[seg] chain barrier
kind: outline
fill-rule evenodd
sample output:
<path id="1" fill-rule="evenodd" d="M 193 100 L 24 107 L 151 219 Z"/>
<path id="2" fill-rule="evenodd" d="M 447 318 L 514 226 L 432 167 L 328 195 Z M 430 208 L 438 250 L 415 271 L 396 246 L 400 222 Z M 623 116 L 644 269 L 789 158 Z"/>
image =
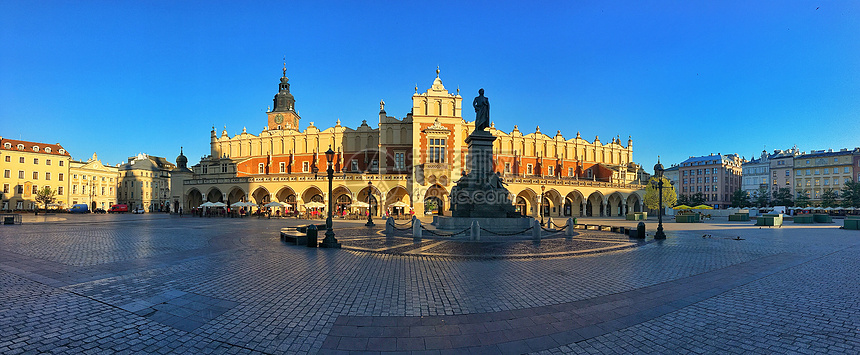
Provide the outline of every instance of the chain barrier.
<path id="1" fill-rule="evenodd" d="M 411 225 L 413 224 L 413 220 L 411 219 L 404 223 L 398 223 L 395 221 L 393 221 L 394 225 L 402 225 L 400 226 L 407 225 Z"/>
<path id="2" fill-rule="evenodd" d="M 481 230 L 488 233 L 501 236 L 512 236 L 522 234 L 527 232 L 533 229 L 535 227 L 530 227 L 525 229 L 521 231 L 511 233 L 497 232 L 488 230 L 482 227 L 480 227 Z"/>
<path id="3" fill-rule="evenodd" d="M 421 228 L 425 231 L 436 236 L 449 237 L 464 233 L 470 230 L 472 228 L 470 227 L 469 227 L 461 231 L 454 233 L 449 234 L 447 233 L 439 233 L 432 230 L 428 229 L 422 225 L 421 224 Z"/>
<path id="4" fill-rule="evenodd" d="M 541 229 L 547 232 L 557 233 L 558 232 L 562 232 L 567 228 L 567 224 L 565 224 L 565 225 L 558 228 L 559 229 L 554 229 L 541 227 Z"/>
<path id="5" fill-rule="evenodd" d="M 391 226 L 396 230 L 411 230 L 412 228 L 412 226 L 408 226 L 404 228 L 399 228 L 396 224 Z"/>

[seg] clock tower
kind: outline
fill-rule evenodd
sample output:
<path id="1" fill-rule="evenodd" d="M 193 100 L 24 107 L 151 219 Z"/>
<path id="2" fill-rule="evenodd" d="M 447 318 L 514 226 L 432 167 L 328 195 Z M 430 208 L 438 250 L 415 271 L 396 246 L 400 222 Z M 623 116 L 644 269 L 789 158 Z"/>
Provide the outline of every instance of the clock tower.
<path id="1" fill-rule="evenodd" d="M 286 66 L 284 62 L 283 75 L 280 80 L 279 89 L 273 100 L 274 106 L 270 112 L 267 112 L 268 118 L 268 124 L 269 130 L 284 129 L 298 130 L 300 118 L 295 110 L 295 100 L 293 96 L 290 92 L 290 87 L 289 80 L 286 76 Z"/>

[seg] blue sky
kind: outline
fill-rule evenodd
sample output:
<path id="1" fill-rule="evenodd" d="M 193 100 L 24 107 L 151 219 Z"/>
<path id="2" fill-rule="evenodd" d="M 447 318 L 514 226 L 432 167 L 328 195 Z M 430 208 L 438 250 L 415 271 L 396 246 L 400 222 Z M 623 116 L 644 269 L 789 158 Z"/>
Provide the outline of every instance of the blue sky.
<path id="1" fill-rule="evenodd" d="M 492 104 L 491 119 L 499 129 L 533 132 L 536 125 L 550 135 L 559 129 L 569 139 L 579 131 L 586 140 L 634 137 L 634 160 L 651 170 L 658 154 L 666 166 L 696 155 L 738 153 L 748 158 L 761 151 L 798 146 L 801 150 L 860 147 L 860 1 L 637 1 L 441 2 L 311 1 L 306 2 L 168 1 L 0 1 L 0 136 L 65 145 L 75 159 L 86 159 L 95 151 L 105 163 L 116 164 L 140 152 L 175 159 L 182 145 L 192 165 L 209 152 L 209 131 L 213 125 L 234 135 L 244 128 L 257 135 L 266 123 L 265 111 L 277 89 L 284 55 L 303 129 L 310 123 L 329 128 L 337 119 L 354 128 L 365 118 L 375 127 L 379 101 L 384 98 L 388 114 L 400 118 L 408 114 L 415 85 L 423 92 L 431 85 L 438 64 L 445 87 L 470 99 L 483 87 Z"/>

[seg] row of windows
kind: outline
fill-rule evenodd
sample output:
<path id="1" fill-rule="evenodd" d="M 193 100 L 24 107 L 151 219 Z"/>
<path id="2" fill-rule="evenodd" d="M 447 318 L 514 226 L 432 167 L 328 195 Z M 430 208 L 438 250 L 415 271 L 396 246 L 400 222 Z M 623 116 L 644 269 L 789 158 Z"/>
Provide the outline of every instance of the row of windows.
<path id="1" fill-rule="evenodd" d="M 35 145 L 31 148 L 34 152 L 38 152 L 40 151 L 40 147 Z M 3 145 L 5 149 L 11 149 L 11 143 L 7 142 Z M 17 144 L 16 148 L 19 150 L 24 150 L 25 148 L 23 144 Z M 45 147 L 43 152 L 49 153 L 53 150 L 49 147 Z M 66 150 L 62 149 L 58 149 L 59 154 L 64 154 Z"/>
<path id="2" fill-rule="evenodd" d="M 141 181 L 140 183 L 141 187 L 149 187 L 158 188 L 158 183 L 156 180 L 155 182 Z M 128 187 L 134 187 L 135 183 L 135 181 L 131 180 L 133 181 L 125 181 L 125 186 Z"/>
<path id="3" fill-rule="evenodd" d="M 805 185 L 806 187 L 815 186 L 821 186 L 821 182 L 823 182 L 823 185 L 826 186 L 830 185 L 830 178 L 826 178 L 822 179 L 816 178 L 814 179 L 805 179 L 803 182 L 800 178 L 796 180 L 796 186 L 801 187 Z M 841 179 L 837 178 L 833 178 L 833 185 L 839 185 Z M 844 183 L 848 183 L 852 179 L 849 177 L 844 178 Z M 857 176 L 860 178 L 860 175 Z"/>
<path id="4" fill-rule="evenodd" d="M 822 170 L 824 175 L 830 174 L 831 172 L 830 168 L 824 168 L 823 169 L 806 169 L 804 170 L 800 169 L 796 170 L 796 176 L 807 175 L 805 176 L 814 175 L 822 175 Z M 842 168 L 842 173 L 846 174 L 850 174 L 850 168 L 846 166 Z M 839 168 L 833 168 L 832 171 L 833 174 L 839 174 Z"/>
<path id="5" fill-rule="evenodd" d="M 704 183 L 711 183 L 711 182 L 715 183 L 719 182 L 718 176 L 714 176 L 712 177 L 704 177 L 704 179 L 701 177 L 693 178 L 689 178 L 689 180 L 686 178 L 683 179 L 683 184 L 703 183 L 702 182 L 704 181 Z"/>
<path id="6" fill-rule="evenodd" d="M 683 176 L 688 176 L 688 171 L 689 171 L 689 175 L 695 175 L 710 174 L 711 172 L 714 174 L 718 174 L 718 168 L 706 169 L 708 168 L 704 169 L 698 169 L 694 172 L 693 170 L 685 170 L 683 172 Z"/>
<path id="7" fill-rule="evenodd" d="M 718 186 L 716 185 L 708 185 L 704 186 L 696 186 L 695 189 L 691 185 L 689 188 L 685 186 L 686 187 L 682 187 L 682 192 L 701 192 L 704 190 L 705 192 L 714 191 L 718 191 Z"/>
<path id="8" fill-rule="evenodd" d="M 113 195 L 114 192 L 113 187 L 109 187 L 107 191 L 105 187 L 101 187 L 101 191 L 100 195 L 106 195 L 106 191 L 108 194 Z M 87 194 L 87 185 L 81 185 L 81 194 Z M 98 195 L 99 188 L 95 187 L 89 191 L 91 192 L 89 193 L 95 193 Z M 72 194 L 77 194 L 77 185 L 72 185 Z"/>
<path id="9" fill-rule="evenodd" d="M 24 185 L 16 185 L 15 190 L 17 194 L 23 194 Z M 3 192 L 4 194 L 8 194 L 10 190 L 10 186 L 7 182 L 6 184 L 3 184 Z M 38 193 L 38 186 L 36 185 L 32 185 L 32 194 L 34 195 Z M 60 186 L 57 191 L 57 195 L 63 195 L 64 193 L 64 187 Z"/>
<path id="10" fill-rule="evenodd" d="M 19 169 L 18 174 L 18 179 L 25 179 L 25 171 Z M 11 179 L 11 170 L 7 169 L 4 172 L 4 178 Z M 34 171 L 32 174 L 32 180 L 39 180 L 39 172 Z M 52 177 L 51 172 L 45 172 L 44 177 L 45 180 L 51 180 Z M 64 174 L 59 172 L 58 177 L 58 181 L 64 181 Z"/>
<path id="11" fill-rule="evenodd" d="M 52 165 L 52 160 L 50 159 L 45 159 L 45 165 Z M 39 158 L 33 158 L 33 164 L 38 165 L 39 163 Z M 5 157 L 5 162 L 11 162 L 11 156 L 7 155 Z M 25 163 L 25 157 L 19 157 L 19 163 Z M 58 164 L 60 165 L 58 166 L 64 166 L 64 161 L 60 160 Z"/>
<path id="12" fill-rule="evenodd" d="M 81 177 L 83 180 L 87 180 L 88 178 L 89 177 L 85 174 L 82 174 Z M 102 181 L 108 181 L 108 178 L 103 176 L 101 178 Z M 73 179 L 78 179 L 78 175 L 77 174 L 73 174 Z M 114 178 L 110 177 L 112 178 L 109 178 L 109 181 L 112 182 L 114 181 Z M 92 177 L 94 180 L 98 178 L 97 176 L 93 175 Z"/>

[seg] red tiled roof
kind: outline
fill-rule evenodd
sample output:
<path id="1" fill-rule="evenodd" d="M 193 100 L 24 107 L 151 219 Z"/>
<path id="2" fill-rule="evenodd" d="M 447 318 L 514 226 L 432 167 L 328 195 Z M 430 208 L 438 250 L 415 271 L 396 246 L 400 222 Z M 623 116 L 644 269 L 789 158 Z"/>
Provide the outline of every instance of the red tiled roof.
<path id="1" fill-rule="evenodd" d="M 17 140 L 0 137 L 0 149 L 5 150 L 23 151 L 45 154 L 64 156 L 70 156 L 69 152 L 59 144 L 50 144 Z M 38 147 L 40 151 L 36 152 L 33 151 L 33 147 Z M 18 149 L 19 144 L 24 146 L 23 150 Z M 50 148 L 50 153 L 46 152 L 44 148 Z M 6 143 L 10 143 L 10 148 L 6 148 Z M 61 155 L 60 150 L 64 150 Z"/>

